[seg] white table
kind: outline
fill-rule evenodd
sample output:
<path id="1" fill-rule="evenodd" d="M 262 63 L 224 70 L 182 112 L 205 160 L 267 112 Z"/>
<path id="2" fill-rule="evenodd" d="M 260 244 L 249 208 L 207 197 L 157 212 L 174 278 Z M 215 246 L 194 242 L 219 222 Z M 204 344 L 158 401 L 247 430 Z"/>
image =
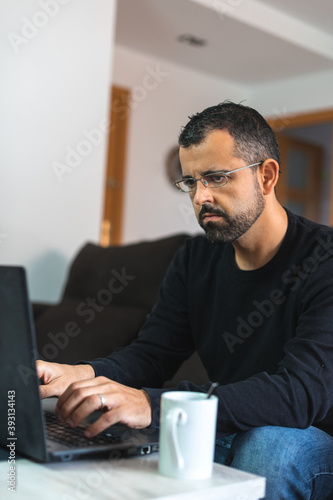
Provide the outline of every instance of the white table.
<path id="1" fill-rule="evenodd" d="M 0 462 L 0 500 L 149 500 L 153 499 L 174 500 L 194 500 L 198 499 L 209 500 L 217 499 L 222 500 L 257 500 L 264 497 L 265 479 L 224 466 L 215 464 L 212 478 L 205 480 L 178 480 L 162 476 L 158 472 L 158 453 L 141 457 L 125 458 L 114 460 L 82 460 L 78 461 L 46 464 L 39 464 L 26 459 L 17 459 L 16 464 L 16 492 L 8 491 L 7 486 L 8 462 L 4 461 Z"/>

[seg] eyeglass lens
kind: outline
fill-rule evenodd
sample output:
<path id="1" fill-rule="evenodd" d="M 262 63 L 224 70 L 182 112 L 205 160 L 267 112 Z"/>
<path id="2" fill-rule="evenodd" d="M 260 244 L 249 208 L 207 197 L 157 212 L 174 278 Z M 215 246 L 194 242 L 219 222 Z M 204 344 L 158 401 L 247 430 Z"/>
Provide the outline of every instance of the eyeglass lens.
<path id="1" fill-rule="evenodd" d="M 223 174 L 216 174 L 208 174 L 204 176 L 200 179 L 195 179 L 191 178 L 185 179 L 177 183 L 180 188 L 184 191 L 188 192 L 196 190 L 196 183 L 200 180 L 205 187 L 218 187 L 224 185 L 227 181 L 227 177 Z"/>

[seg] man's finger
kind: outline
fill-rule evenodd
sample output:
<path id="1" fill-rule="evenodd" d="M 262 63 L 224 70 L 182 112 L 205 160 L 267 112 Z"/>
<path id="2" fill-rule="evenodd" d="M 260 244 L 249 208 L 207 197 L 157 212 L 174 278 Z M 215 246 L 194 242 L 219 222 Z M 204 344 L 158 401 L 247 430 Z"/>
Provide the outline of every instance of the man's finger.
<path id="1" fill-rule="evenodd" d="M 61 388 L 57 388 L 57 387 L 56 383 L 51 383 L 47 385 L 40 385 L 39 387 L 40 395 L 41 399 L 43 399 L 54 396 L 58 397 L 62 392 Z"/>
<path id="2" fill-rule="evenodd" d="M 101 404 L 99 395 L 94 393 L 84 399 L 81 403 L 70 416 L 66 421 L 71 425 L 75 427 L 81 423 L 88 416 L 95 411 L 100 409 Z M 101 432 L 105 427 L 101 428 L 96 433 Z M 111 422 L 108 425 L 106 421 L 106 426 L 111 425 Z"/>
<path id="3" fill-rule="evenodd" d="M 66 405 L 66 408 L 70 397 L 74 394 L 77 399 L 78 394 L 83 395 L 83 390 L 86 388 L 96 388 L 89 391 L 85 392 L 85 395 L 89 395 L 95 393 L 97 394 L 101 392 L 100 388 L 105 384 L 109 384 L 112 382 L 105 377 L 98 377 L 85 380 L 77 381 L 71 384 L 63 393 L 59 398 L 58 402 L 56 406 L 56 411 L 60 413 L 64 405 Z M 72 401 L 72 408 L 74 405 Z M 68 410 L 70 407 L 68 405 Z"/>
<path id="4" fill-rule="evenodd" d="M 94 437 L 98 434 L 103 431 L 110 426 L 120 422 L 120 416 L 119 411 L 114 409 L 104 414 L 85 430 L 84 434 L 87 438 Z"/>
<path id="5" fill-rule="evenodd" d="M 86 399 L 88 399 L 88 408 L 83 406 L 84 409 L 90 410 L 87 414 L 82 417 L 81 420 L 90 413 L 100 408 L 101 404 L 101 400 L 98 394 L 110 390 L 110 381 L 103 378 L 103 383 L 98 383 L 98 379 L 94 379 L 87 381 L 82 381 L 71 384 L 65 392 L 61 396 L 58 401 L 55 409 L 65 421 L 66 420 L 71 417 L 73 413 L 77 411 L 77 408 L 84 404 Z M 91 401 L 90 396 L 95 396 Z"/>

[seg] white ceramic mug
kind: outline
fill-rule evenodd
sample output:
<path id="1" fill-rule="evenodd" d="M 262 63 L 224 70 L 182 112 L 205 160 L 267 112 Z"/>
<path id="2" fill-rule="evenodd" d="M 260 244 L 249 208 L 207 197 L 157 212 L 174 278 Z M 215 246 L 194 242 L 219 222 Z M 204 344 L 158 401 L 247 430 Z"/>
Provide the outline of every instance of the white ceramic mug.
<path id="1" fill-rule="evenodd" d="M 215 445 L 218 399 L 215 395 L 207 399 L 207 394 L 203 393 L 182 391 L 171 391 L 162 394 L 161 403 L 160 436 L 159 467 L 159 472 L 164 475 L 182 479 L 205 479 L 210 477 L 212 473 Z"/>

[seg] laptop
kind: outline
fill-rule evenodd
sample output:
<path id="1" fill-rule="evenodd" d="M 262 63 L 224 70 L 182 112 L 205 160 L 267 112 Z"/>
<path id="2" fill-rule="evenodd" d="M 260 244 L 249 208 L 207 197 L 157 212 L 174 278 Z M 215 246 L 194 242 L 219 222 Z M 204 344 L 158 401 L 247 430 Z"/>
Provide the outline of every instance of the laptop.
<path id="1" fill-rule="evenodd" d="M 35 365 L 38 356 L 31 305 L 29 301 L 25 268 L 19 266 L 0 266 L 0 445 L 8 451 L 8 456 L 17 454 L 25 456 L 40 462 L 61 461 L 100 456 L 116 457 L 148 454 L 158 450 L 158 429 L 145 429 L 141 430 L 131 429 L 121 424 L 110 427 L 91 440 L 83 437 L 83 431 L 90 423 L 101 415 L 100 411 L 95 412 L 78 427 L 74 430 L 60 421 L 54 411 L 57 398 L 40 399 L 38 378 Z"/>

